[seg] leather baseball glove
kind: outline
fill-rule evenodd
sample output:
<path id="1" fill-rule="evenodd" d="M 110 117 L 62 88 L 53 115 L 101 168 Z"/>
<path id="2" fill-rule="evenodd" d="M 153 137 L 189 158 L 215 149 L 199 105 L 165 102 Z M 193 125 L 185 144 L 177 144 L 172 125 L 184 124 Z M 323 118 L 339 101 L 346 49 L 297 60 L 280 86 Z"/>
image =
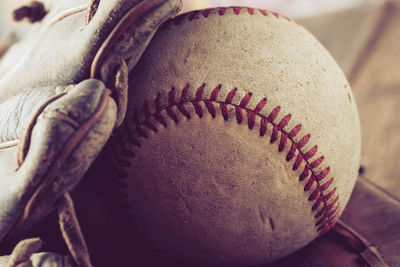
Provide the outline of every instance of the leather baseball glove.
<path id="1" fill-rule="evenodd" d="M 29 239 L 21 242 L 16 246 L 11 255 L 0 258 L 0 266 L 43 266 L 50 263 L 59 266 L 91 266 L 86 246 L 79 227 L 69 193 L 79 182 L 111 134 L 112 130 L 120 125 L 124 118 L 127 104 L 128 74 L 133 68 L 158 27 L 166 20 L 177 14 L 181 5 L 179 0 L 73 0 L 61 1 L 33 2 L 16 10 L 14 14 L 15 21 L 27 19 L 33 24 L 20 26 L 4 40 L 0 47 L 0 167 L 2 191 L 0 195 L 0 252 L 7 255 L 23 233 L 40 221 L 54 209 L 58 210 L 62 232 L 74 260 L 51 254 L 32 254 L 38 252 L 41 246 L 41 239 Z"/>

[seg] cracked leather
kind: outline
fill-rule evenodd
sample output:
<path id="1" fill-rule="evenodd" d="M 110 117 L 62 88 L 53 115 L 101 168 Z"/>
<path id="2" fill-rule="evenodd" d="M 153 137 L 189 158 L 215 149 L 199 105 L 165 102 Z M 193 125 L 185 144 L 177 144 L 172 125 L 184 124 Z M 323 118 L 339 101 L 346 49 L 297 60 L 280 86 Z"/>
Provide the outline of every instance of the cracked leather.
<path id="1" fill-rule="evenodd" d="M 115 69 L 122 61 L 126 61 L 129 71 L 134 67 L 158 27 L 166 20 L 172 17 L 179 11 L 181 4 L 180 0 L 126 1 L 101 1 L 91 21 L 86 26 L 85 21 L 87 1 L 75 0 L 71 1 L 46 1 L 48 12 L 41 22 L 22 28 L 24 32 L 0 59 L 0 186 L 3 190 L 0 196 L 0 251 L 5 254 L 12 245 L 13 238 L 37 223 L 52 210 L 58 198 L 75 187 L 107 141 L 115 125 L 118 104 L 109 96 L 114 89 L 113 76 Z M 97 62 L 98 71 L 94 75 L 90 75 L 93 62 L 101 51 L 101 60 Z M 125 15 L 133 13 L 133 19 L 124 22 Z M 146 9 L 139 9 L 151 1 L 152 5 Z M 107 49 L 101 50 L 108 41 Z M 123 32 L 114 34 L 115 29 Z M 115 40 L 108 42 L 111 35 Z"/>
<path id="2" fill-rule="evenodd" d="M 35 122 L 30 138 L 28 151 L 22 165 L 18 166 L 17 160 L 18 146 L 0 149 L 1 165 L 1 187 L 6 189 L 0 195 L 0 239 L 4 238 L 21 216 L 29 200 L 47 178 L 54 175 L 50 173 L 56 164 L 60 164 L 54 182 L 45 195 L 40 198 L 34 207 L 35 211 L 22 228 L 29 226 L 37 222 L 51 211 L 56 200 L 66 192 L 71 190 L 79 181 L 105 143 L 113 128 L 115 121 L 116 106 L 113 101 L 109 101 L 100 119 L 95 123 L 93 127 L 75 148 L 73 152 L 62 162 L 57 161 L 65 147 L 80 128 L 97 110 L 103 96 L 107 90 L 102 82 L 95 80 L 87 80 L 70 89 L 67 94 L 61 96 L 44 109 Z M 23 101 L 24 107 L 16 110 L 31 113 L 39 103 L 30 104 L 32 108 Z M 30 119 L 22 116 L 21 123 L 26 127 Z M 39 100 L 47 95 L 45 94 L 36 95 L 32 100 Z M 70 119 L 67 120 L 58 114 L 64 114 Z M 1 107 L 10 110 L 10 106 Z M 17 100 L 10 99 L 11 104 Z M 23 96 L 17 95 L 17 99 Z"/>
<path id="3" fill-rule="evenodd" d="M 64 12 L 86 4 L 88 0 L 75 0 L 73 1 L 55 1 L 51 3 L 49 12 L 40 23 L 33 24 L 25 33 L 21 40 L 12 46 L 2 59 L 0 63 L 0 102 L 4 102 L 12 96 L 25 91 L 29 88 L 38 88 L 74 84 L 88 78 L 92 62 L 99 49 L 127 12 L 134 9 L 139 4 L 147 1 L 101 1 L 98 9 L 95 15 L 88 25 L 85 25 L 85 11 L 78 12 L 69 16 L 59 19 Z M 129 61 L 129 65 L 133 67 L 150 40 L 154 33 L 161 23 L 175 15 L 180 9 L 180 0 L 153 0 L 158 6 L 135 21 L 125 31 L 125 35 L 113 46 L 108 55 L 111 59 L 103 59 L 111 61 L 113 57 Z M 103 63 L 103 67 L 112 69 L 113 67 Z M 126 47 L 125 44 L 132 44 L 132 47 Z M 22 80 L 20 74 L 24 75 Z"/>

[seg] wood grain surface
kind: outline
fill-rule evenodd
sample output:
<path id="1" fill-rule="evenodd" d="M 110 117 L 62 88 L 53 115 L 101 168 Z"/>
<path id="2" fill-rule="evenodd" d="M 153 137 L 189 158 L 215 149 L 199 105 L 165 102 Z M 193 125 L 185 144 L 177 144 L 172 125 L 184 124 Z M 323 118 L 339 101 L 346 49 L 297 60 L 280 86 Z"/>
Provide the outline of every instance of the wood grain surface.
<path id="1" fill-rule="evenodd" d="M 367 179 L 379 186 L 400 200 L 400 160 L 399 156 L 400 148 L 400 3 L 388 2 L 381 5 L 361 8 L 327 16 L 304 20 L 300 22 L 313 33 L 327 48 L 335 58 L 346 74 L 352 86 L 359 110 L 362 130 L 362 164 L 364 172 L 361 179 Z"/>
<path id="2" fill-rule="evenodd" d="M 376 6 L 364 6 L 335 13 L 313 17 L 301 20 L 300 24 L 306 28 L 316 36 L 319 41 L 326 47 L 339 64 L 346 75 L 350 73 L 358 55 L 367 42 L 375 26 L 381 17 L 382 5 Z"/>
<path id="3" fill-rule="evenodd" d="M 400 170 L 399 166 L 400 162 L 399 154 L 400 150 L 400 5 L 390 4 L 386 8 L 382 18 L 382 22 L 383 26 L 379 28 L 380 32 L 375 32 L 376 37 L 372 35 L 370 45 L 364 52 L 365 58 L 360 58 L 354 67 L 353 72 L 349 78 L 351 82 L 358 104 L 363 132 L 362 137 L 362 143 L 363 147 L 362 154 L 362 163 L 365 167 L 365 177 L 393 194 L 400 200 Z"/>

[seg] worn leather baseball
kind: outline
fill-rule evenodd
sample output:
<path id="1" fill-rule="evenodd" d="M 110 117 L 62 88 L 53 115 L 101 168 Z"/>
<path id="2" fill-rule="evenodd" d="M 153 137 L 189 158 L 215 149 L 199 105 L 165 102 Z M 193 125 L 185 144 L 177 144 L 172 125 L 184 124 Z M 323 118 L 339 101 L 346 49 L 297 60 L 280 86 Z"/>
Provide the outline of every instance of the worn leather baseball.
<path id="1" fill-rule="evenodd" d="M 294 252 L 331 228 L 339 218 L 349 198 L 355 182 L 360 159 L 360 127 L 356 105 L 349 85 L 341 70 L 326 50 L 309 32 L 292 20 L 274 13 L 250 8 L 220 8 L 185 14 L 163 25 L 130 76 L 129 108 L 126 120 L 114 136 L 113 142 L 119 163 L 116 171 L 127 186 L 123 189 L 132 218 L 157 248 L 170 254 L 209 264 L 246 265 L 269 262 Z"/>

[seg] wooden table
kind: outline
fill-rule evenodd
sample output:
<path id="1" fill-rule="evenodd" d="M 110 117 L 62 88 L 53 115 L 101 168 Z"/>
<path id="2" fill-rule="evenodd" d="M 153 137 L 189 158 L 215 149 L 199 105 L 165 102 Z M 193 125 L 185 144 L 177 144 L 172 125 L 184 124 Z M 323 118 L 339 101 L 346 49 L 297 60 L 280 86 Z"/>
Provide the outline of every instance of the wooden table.
<path id="1" fill-rule="evenodd" d="M 324 44 L 341 66 L 349 80 L 353 90 L 358 107 L 361 121 L 362 133 L 362 159 L 363 173 L 360 179 L 365 179 L 377 185 L 394 197 L 400 200 L 400 159 L 399 155 L 400 149 L 400 2 L 388 2 L 377 6 L 371 6 L 304 20 L 299 22 L 311 31 Z"/>

